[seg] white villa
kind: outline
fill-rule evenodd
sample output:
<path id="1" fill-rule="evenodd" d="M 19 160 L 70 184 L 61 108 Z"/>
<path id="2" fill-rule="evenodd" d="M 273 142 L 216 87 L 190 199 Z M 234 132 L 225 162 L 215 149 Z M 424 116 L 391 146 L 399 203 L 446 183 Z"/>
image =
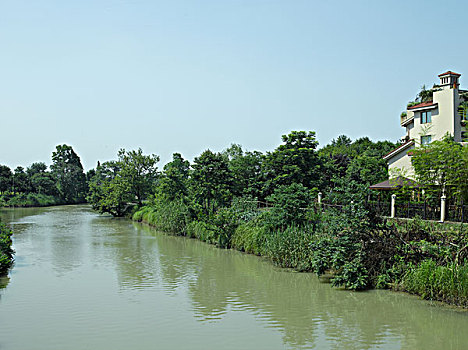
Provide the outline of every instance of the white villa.
<path id="1" fill-rule="evenodd" d="M 461 142 L 468 137 L 468 129 L 464 120 L 467 117 L 458 109 L 463 102 L 468 102 L 468 90 L 459 90 L 459 79 L 461 75 L 450 71 L 438 75 L 441 82 L 430 90 L 426 91 L 426 98 L 421 98 L 415 102 L 408 104 L 407 111 L 402 113 L 400 122 L 402 127 L 406 129 L 406 135 L 402 138 L 403 144 L 394 150 L 387 154 L 384 158 L 388 163 L 390 178 L 401 176 L 409 178 L 413 178 L 414 174 L 411 162 L 411 154 L 410 150 L 422 144 L 426 144 L 436 140 L 442 139 L 447 133 L 453 136 L 455 142 Z"/>

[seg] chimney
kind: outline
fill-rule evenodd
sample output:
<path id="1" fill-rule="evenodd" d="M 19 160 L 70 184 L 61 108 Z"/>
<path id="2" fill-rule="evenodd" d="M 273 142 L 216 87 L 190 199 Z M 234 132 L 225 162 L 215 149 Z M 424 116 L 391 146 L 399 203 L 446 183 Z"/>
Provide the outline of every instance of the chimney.
<path id="1" fill-rule="evenodd" d="M 459 85 L 458 80 L 461 75 L 461 74 L 456 73 L 451 71 L 448 71 L 437 76 L 440 78 L 440 83 L 439 85 L 443 87 L 449 87 L 455 89 L 457 89 Z"/>

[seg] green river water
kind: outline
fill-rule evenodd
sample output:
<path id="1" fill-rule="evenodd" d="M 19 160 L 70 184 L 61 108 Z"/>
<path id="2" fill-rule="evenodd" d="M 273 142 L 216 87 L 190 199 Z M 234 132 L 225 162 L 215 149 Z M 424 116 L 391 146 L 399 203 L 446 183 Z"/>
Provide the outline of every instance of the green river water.
<path id="1" fill-rule="evenodd" d="M 13 228 L 16 262 L 9 276 L 0 281 L 4 288 L 0 290 L 0 350 L 67 349 L 340 349 L 468 349 L 468 313 L 431 304 L 416 297 L 387 291 L 352 292 L 333 289 L 327 284 L 319 283 L 315 275 L 279 269 L 264 259 L 230 250 L 222 250 L 195 240 L 168 236 L 127 220 L 98 215 L 85 206 L 65 206 L 37 209 L 5 209 L 0 211 L 1 217 Z"/>

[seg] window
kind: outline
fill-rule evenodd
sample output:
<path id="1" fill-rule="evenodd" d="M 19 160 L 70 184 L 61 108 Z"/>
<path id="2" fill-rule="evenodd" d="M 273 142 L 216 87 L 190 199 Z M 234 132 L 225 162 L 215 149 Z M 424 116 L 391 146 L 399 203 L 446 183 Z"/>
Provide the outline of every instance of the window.
<path id="1" fill-rule="evenodd" d="M 431 111 L 426 111 L 428 112 L 421 112 L 421 124 L 430 123 L 431 123 L 432 120 L 431 115 Z"/>
<path id="2" fill-rule="evenodd" d="M 421 145 L 426 145 L 430 143 L 431 141 L 431 135 L 427 135 L 425 136 L 421 136 Z"/>

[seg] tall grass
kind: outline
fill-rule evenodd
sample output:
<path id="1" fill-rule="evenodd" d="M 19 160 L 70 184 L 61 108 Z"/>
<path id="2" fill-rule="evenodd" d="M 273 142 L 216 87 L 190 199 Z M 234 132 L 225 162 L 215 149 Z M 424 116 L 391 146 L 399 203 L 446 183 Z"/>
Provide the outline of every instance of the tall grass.
<path id="1" fill-rule="evenodd" d="M 417 266 L 407 272 L 403 279 L 402 286 L 406 291 L 420 295 L 426 299 L 444 301 L 449 303 L 466 307 L 468 306 L 468 262 L 460 265 L 454 262 L 450 263 L 445 266 L 441 266 L 431 259 L 423 261 Z"/>
<path id="2" fill-rule="evenodd" d="M 257 255 L 265 255 L 266 251 L 266 242 L 268 233 L 265 227 L 260 225 L 255 221 L 251 221 L 249 222 L 240 224 L 235 231 L 231 239 L 231 244 L 232 248 L 249 253 Z"/>
<path id="3" fill-rule="evenodd" d="M 140 210 L 134 213 L 132 219 L 135 221 L 144 222 L 154 227 L 159 230 L 176 235 L 187 235 L 187 225 L 190 221 L 190 215 L 188 207 L 181 201 L 173 200 L 175 201 L 158 201 L 153 205 L 144 207 Z"/>
<path id="4" fill-rule="evenodd" d="M 293 268 L 299 271 L 313 271 L 314 250 L 312 249 L 312 245 L 316 239 L 313 230 L 311 226 L 298 226 L 292 225 L 287 227 L 283 230 L 276 230 L 267 236 L 265 251 L 267 256 L 278 266 L 283 267 Z"/>

